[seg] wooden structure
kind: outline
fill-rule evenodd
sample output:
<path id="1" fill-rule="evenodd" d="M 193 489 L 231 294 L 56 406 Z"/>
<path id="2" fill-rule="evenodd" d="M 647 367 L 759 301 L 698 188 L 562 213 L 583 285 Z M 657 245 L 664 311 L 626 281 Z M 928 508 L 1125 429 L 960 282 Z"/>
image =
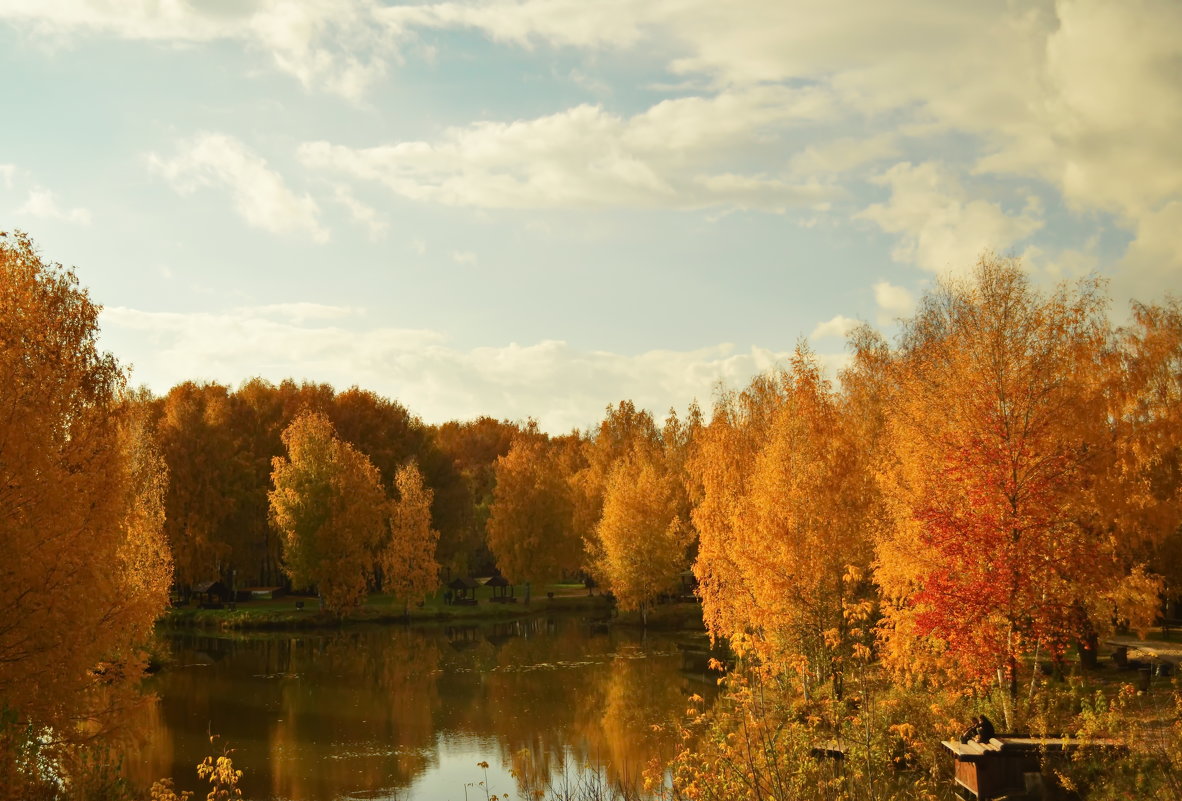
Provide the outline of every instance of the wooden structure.
<path id="1" fill-rule="evenodd" d="M 284 593 L 283 587 L 277 586 L 253 586 L 239 589 L 236 593 L 237 601 L 264 600 L 271 600 L 281 597 Z"/>
<path id="2" fill-rule="evenodd" d="M 496 603 L 516 603 L 515 590 L 513 585 L 499 573 L 485 581 L 485 586 L 492 588 L 492 594 L 488 601 Z"/>
<path id="3" fill-rule="evenodd" d="M 455 605 L 476 605 L 477 601 L 475 595 L 478 584 L 473 579 L 465 577 L 458 577 L 447 585 L 448 589 L 452 592 L 452 598 L 451 603 Z"/>
<path id="4" fill-rule="evenodd" d="M 202 608 L 221 608 L 224 603 L 231 598 L 227 586 L 219 581 L 210 581 L 193 585 L 192 594 Z"/>
<path id="5" fill-rule="evenodd" d="M 953 755 L 954 773 L 958 791 L 984 801 L 1010 794 L 1023 794 L 1037 791 L 1042 782 L 1041 760 L 1048 756 L 1069 754 L 1080 749 L 1124 750 L 1124 746 L 1112 740 L 1081 740 L 1069 738 L 1042 738 L 1006 736 L 993 738 L 986 743 L 946 741 L 941 745 Z"/>
<path id="6" fill-rule="evenodd" d="M 449 645 L 454 649 L 458 651 L 463 651 L 476 647 L 482 643 L 483 639 L 477 626 L 448 626 L 445 630 Z"/>
<path id="7" fill-rule="evenodd" d="M 1107 639 L 1103 642 L 1114 649 L 1112 656 L 1114 662 L 1123 668 L 1129 663 L 1129 651 L 1138 652 L 1142 658 L 1158 664 L 1169 664 L 1176 668 L 1182 665 L 1182 645 L 1172 642 L 1156 640 L 1144 640 L 1128 636 L 1119 636 Z"/>

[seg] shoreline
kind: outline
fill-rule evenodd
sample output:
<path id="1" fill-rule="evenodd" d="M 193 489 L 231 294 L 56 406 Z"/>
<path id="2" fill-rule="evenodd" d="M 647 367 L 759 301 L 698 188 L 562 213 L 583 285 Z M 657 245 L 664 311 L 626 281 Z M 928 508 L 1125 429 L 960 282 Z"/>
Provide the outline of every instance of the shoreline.
<path id="1" fill-rule="evenodd" d="M 296 609 L 294 598 L 265 605 L 261 602 L 242 602 L 233 609 L 170 608 L 155 623 L 157 630 L 200 631 L 299 631 L 319 629 L 338 629 L 362 625 L 399 625 L 497 622 L 554 614 L 600 614 L 604 623 L 657 630 L 675 630 L 704 632 L 700 605 L 695 603 L 674 603 L 657 606 L 650 610 L 648 624 L 643 625 L 637 612 L 618 612 L 613 599 L 604 595 L 562 595 L 534 597 L 531 603 L 497 604 L 484 601 L 474 606 L 455 606 L 439 604 L 434 598 L 420 607 L 412 607 L 406 615 L 401 607 L 386 602 L 380 597 L 371 598 L 364 606 L 340 616 L 317 609 Z M 315 598 L 301 600 L 315 604 Z"/>

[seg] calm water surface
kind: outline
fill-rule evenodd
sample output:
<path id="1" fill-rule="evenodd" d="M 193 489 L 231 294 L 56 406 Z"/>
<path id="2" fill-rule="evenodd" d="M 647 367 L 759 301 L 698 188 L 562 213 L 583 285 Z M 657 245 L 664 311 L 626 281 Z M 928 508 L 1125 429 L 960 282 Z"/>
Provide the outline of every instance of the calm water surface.
<path id="1" fill-rule="evenodd" d="M 144 742 L 127 758 L 131 775 L 140 782 L 173 775 L 180 789 L 199 789 L 194 767 L 205 755 L 221 751 L 209 743 L 208 732 L 220 735 L 245 773 L 241 786 L 250 800 L 335 801 L 342 799 L 400 799 L 438 801 L 484 798 L 483 781 L 494 791 L 520 798 L 548 781 L 577 781 L 589 765 L 599 765 L 610 780 L 637 784 L 648 761 L 671 757 L 674 736 L 651 728 L 683 714 L 689 694 L 710 695 L 715 680 L 704 671 L 704 641 L 649 634 L 574 618 L 533 619 L 476 626 L 420 627 L 390 626 L 321 633 L 290 633 L 232 637 L 177 635 L 170 639 L 175 663 L 149 681 L 158 700 L 146 713 Z M 488 761 L 487 773 L 476 765 Z"/>

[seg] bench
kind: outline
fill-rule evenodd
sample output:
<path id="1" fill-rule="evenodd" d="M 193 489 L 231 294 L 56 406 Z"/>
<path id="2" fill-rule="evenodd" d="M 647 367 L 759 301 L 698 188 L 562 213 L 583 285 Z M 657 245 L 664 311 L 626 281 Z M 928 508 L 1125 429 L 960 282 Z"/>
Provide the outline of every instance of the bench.
<path id="1" fill-rule="evenodd" d="M 1012 793 L 1029 793 L 1042 785 L 1041 758 L 1049 754 L 1069 755 L 1082 749 L 1124 751 L 1128 748 L 1115 740 L 1085 740 L 1057 737 L 1000 736 L 983 743 L 974 742 L 944 741 L 942 746 L 953 755 L 955 781 L 960 789 L 983 801 Z"/>

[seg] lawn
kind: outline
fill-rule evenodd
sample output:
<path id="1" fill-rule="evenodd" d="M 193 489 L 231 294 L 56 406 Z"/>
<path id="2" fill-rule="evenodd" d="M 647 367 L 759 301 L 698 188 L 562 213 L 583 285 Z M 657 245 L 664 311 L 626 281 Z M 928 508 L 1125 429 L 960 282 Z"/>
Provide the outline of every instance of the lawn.
<path id="1" fill-rule="evenodd" d="M 321 610 L 316 596 L 289 595 L 275 599 L 242 601 L 217 609 L 202 609 L 195 606 L 171 608 L 160 621 L 165 625 L 208 628 L 308 628 L 338 625 L 355 622 L 387 622 L 425 620 L 486 618 L 491 619 L 518 617 L 550 611 L 607 610 L 611 604 L 603 595 L 589 595 L 582 584 L 553 584 L 534 590 L 529 604 L 525 603 L 523 590 L 519 589 L 516 603 L 492 603 L 492 588 L 481 586 L 476 588 L 476 605 L 453 605 L 445 603 L 443 590 L 429 596 L 423 603 L 411 606 L 408 615 L 404 603 L 390 595 L 380 593 L 369 596 L 363 606 L 340 617 Z"/>

